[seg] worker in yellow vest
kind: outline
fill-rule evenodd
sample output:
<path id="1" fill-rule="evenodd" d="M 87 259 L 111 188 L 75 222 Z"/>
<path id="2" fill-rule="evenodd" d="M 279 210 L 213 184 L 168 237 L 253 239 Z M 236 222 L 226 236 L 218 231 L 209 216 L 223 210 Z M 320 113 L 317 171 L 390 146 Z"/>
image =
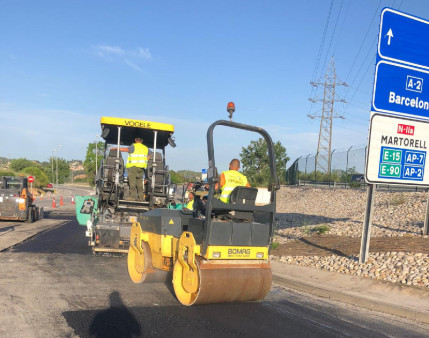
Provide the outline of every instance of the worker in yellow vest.
<path id="1" fill-rule="evenodd" d="M 225 203 L 229 203 L 230 199 L 230 195 L 235 187 L 240 186 L 250 187 L 246 176 L 242 174 L 238 171 L 240 168 L 240 161 L 237 159 L 233 159 L 229 165 L 229 170 L 222 172 L 220 179 L 220 183 L 221 191 L 220 200 Z"/>
<path id="2" fill-rule="evenodd" d="M 143 173 L 144 173 L 148 163 L 148 155 L 149 149 L 143 143 L 143 139 L 138 137 L 137 137 L 132 145 L 128 147 L 120 148 L 121 151 L 129 153 L 127 160 L 126 166 L 128 174 L 128 178 L 130 187 L 130 199 L 144 201 Z"/>
<path id="3" fill-rule="evenodd" d="M 191 210 L 195 209 L 194 208 L 194 194 L 193 192 L 189 192 L 188 197 L 188 202 L 186 206 L 186 209 Z"/>

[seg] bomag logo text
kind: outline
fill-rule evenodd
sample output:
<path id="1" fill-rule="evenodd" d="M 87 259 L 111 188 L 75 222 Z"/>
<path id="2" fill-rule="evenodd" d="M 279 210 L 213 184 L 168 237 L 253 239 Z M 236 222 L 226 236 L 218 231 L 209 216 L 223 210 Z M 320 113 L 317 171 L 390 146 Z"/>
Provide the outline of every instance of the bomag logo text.
<path id="1" fill-rule="evenodd" d="M 251 251 L 250 249 L 228 249 L 228 255 L 250 255 Z"/>
<path id="2" fill-rule="evenodd" d="M 152 126 L 150 125 L 152 124 L 143 122 L 135 121 L 129 121 L 125 120 L 125 125 L 127 126 L 138 127 L 149 128 Z"/>

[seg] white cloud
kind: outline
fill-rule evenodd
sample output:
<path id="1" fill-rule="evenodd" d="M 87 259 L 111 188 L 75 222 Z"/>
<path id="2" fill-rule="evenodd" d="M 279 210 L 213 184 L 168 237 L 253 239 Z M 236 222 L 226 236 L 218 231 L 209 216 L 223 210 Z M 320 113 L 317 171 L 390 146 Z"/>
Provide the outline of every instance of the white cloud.
<path id="1" fill-rule="evenodd" d="M 151 59 L 152 57 L 152 56 L 148 48 L 143 48 L 139 47 L 136 55 L 141 58 L 146 59 Z"/>
<path id="2" fill-rule="evenodd" d="M 97 56 L 110 61 L 120 61 L 124 63 L 131 68 L 140 72 L 144 71 L 137 63 L 143 61 L 152 59 L 152 54 L 148 48 L 138 47 L 135 49 L 126 50 L 118 46 L 104 45 L 98 45 L 93 47 L 93 51 Z"/>
<path id="3" fill-rule="evenodd" d="M 100 57 L 105 57 L 109 55 L 124 55 L 125 53 L 125 51 L 121 48 L 117 46 L 99 45 L 95 47 L 94 48 L 94 49 Z"/>
<path id="4" fill-rule="evenodd" d="M 143 68 L 141 68 L 134 63 L 127 59 L 124 59 L 124 61 L 127 65 L 136 70 L 140 72 L 144 71 L 141 69 Z"/>

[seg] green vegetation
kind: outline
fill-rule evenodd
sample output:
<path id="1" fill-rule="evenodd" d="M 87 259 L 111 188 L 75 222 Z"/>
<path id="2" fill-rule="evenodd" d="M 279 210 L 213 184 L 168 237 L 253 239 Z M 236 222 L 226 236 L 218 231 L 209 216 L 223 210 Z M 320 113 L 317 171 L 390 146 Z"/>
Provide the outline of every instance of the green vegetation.
<path id="1" fill-rule="evenodd" d="M 16 172 L 15 172 L 11 170 L 0 170 L 0 177 L 5 176 L 17 176 Z"/>
<path id="2" fill-rule="evenodd" d="M 29 160 L 25 158 L 14 159 L 10 161 L 9 169 L 7 169 L 0 171 L 0 175 L 5 176 L 17 176 L 19 175 L 30 176 L 30 175 L 35 177 L 35 187 L 44 187 L 50 182 L 56 182 L 56 166 L 58 162 L 58 179 L 59 183 L 64 183 L 69 179 L 71 171 L 68 162 L 64 159 L 60 158 L 56 159 L 51 157 L 49 161 L 42 162 Z M 9 160 L 4 163 L 7 164 Z"/>
<path id="3" fill-rule="evenodd" d="M 17 159 L 14 159 L 10 161 L 10 169 L 11 169 L 16 172 L 19 172 L 28 167 L 36 167 L 41 168 L 41 166 L 38 162 L 25 159 L 26 158 L 21 158 Z"/>
<path id="4" fill-rule="evenodd" d="M 243 147 L 240 155 L 243 172 L 247 177 L 252 186 L 267 186 L 270 174 L 268 148 L 267 144 L 263 138 L 259 138 L 257 141 L 253 141 L 245 148 Z M 277 175 L 279 178 L 280 183 L 284 183 L 284 179 L 286 170 L 286 164 L 289 159 L 286 153 L 286 148 L 282 146 L 279 140 L 274 146 L 276 161 L 276 167 Z"/>
<path id="5" fill-rule="evenodd" d="M 358 183 L 356 182 L 351 182 L 351 176 L 359 173 L 353 168 L 348 168 L 347 171 L 339 169 L 334 170 L 333 169 L 331 173 L 327 173 L 319 171 L 313 171 L 306 174 L 303 172 L 298 172 L 299 178 L 301 180 L 311 181 L 314 180 L 324 182 L 343 182 Z"/>
<path id="6" fill-rule="evenodd" d="M 321 224 L 323 225 L 314 226 L 312 227 L 308 225 L 304 227 L 304 234 L 309 236 L 315 233 L 315 234 L 320 235 L 326 233 L 330 230 L 329 226 L 325 224 Z"/>
<path id="7" fill-rule="evenodd" d="M 70 178 L 71 172 L 69 164 L 65 159 L 61 158 L 53 158 L 51 157 L 49 162 L 44 162 L 42 167 L 44 172 L 47 176 L 49 181 L 53 183 L 56 182 L 56 178 L 57 164 L 58 162 L 58 183 L 62 184 L 69 180 Z"/>
<path id="8" fill-rule="evenodd" d="M 193 181 L 197 181 L 201 179 L 201 173 L 199 172 L 187 170 L 182 170 L 178 171 L 170 170 L 170 178 L 172 183 L 177 183 L 175 184 Z"/>
<path id="9" fill-rule="evenodd" d="M 87 180 L 90 184 L 94 184 L 95 180 L 96 166 L 96 147 L 95 142 L 92 142 L 88 144 L 87 149 L 85 160 L 83 163 L 87 176 Z M 98 155 L 97 153 L 98 168 L 100 168 L 101 163 L 103 159 L 103 155 L 104 143 L 100 141 L 100 142 L 97 143 L 97 147 Z"/>
<path id="10" fill-rule="evenodd" d="M 329 231 L 330 229 L 328 225 L 324 224 L 325 225 L 320 225 L 313 228 L 312 227 L 312 232 L 319 234 L 317 235 L 323 234 Z"/>
<path id="11" fill-rule="evenodd" d="M 46 186 L 49 182 L 47 175 L 39 168 L 35 167 L 27 167 L 20 172 L 27 176 L 33 176 L 35 179 L 33 186 L 37 188 L 41 188 Z"/>
<path id="12" fill-rule="evenodd" d="M 401 193 L 399 194 L 395 194 L 390 200 L 390 205 L 395 206 L 401 205 L 405 203 L 406 201 L 406 200 L 405 196 Z"/>
<path id="13" fill-rule="evenodd" d="M 271 248 L 273 250 L 277 249 L 278 248 L 280 244 L 276 242 L 275 242 L 271 243 L 270 249 Z"/>

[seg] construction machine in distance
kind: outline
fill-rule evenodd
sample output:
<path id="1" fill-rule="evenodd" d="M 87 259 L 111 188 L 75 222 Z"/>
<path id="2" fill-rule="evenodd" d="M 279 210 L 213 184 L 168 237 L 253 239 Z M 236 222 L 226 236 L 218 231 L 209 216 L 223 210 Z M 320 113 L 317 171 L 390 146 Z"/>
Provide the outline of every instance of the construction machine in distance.
<path id="1" fill-rule="evenodd" d="M 155 208 L 167 207 L 171 199 L 170 192 L 170 181 L 169 170 L 165 163 L 165 148 L 169 145 L 176 147 L 172 136 L 174 132 L 174 126 L 169 124 L 121 118 L 107 117 L 101 117 L 101 137 L 105 140 L 104 156 L 95 179 L 96 189 L 96 196 L 76 196 L 76 212 L 79 224 L 87 226 L 86 236 L 94 254 L 113 253 L 124 254 L 128 252 L 131 225 L 138 215 Z M 125 163 L 119 148 L 126 146 L 131 146 L 138 137 L 143 139 L 143 144 L 149 148 L 148 163 L 145 173 L 144 186 L 144 200 L 129 200 L 129 186 Z"/>
<path id="2" fill-rule="evenodd" d="M 2 176 L 0 179 L 0 220 L 13 220 L 24 221 L 31 223 L 40 219 L 43 219 L 44 213 L 43 208 L 40 208 L 33 204 L 33 196 L 28 188 L 28 178 L 21 176 Z"/>
<path id="3" fill-rule="evenodd" d="M 225 120 L 220 120 L 209 126 L 207 134 L 208 158 L 208 182 L 209 188 L 206 202 L 194 203 L 194 210 L 155 209 L 139 215 L 132 226 L 127 262 L 130 278 L 135 283 L 142 283 L 158 270 L 168 271 L 172 272 L 172 281 L 176 297 L 185 306 L 200 304 L 242 301 L 258 301 L 263 299 L 271 288 L 271 266 L 269 260 L 269 250 L 274 231 L 274 220 L 276 208 L 276 192 L 279 188 L 276 172 L 274 147 L 271 138 L 267 132 L 261 128 Z M 258 188 L 237 187 L 231 192 L 229 204 L 217 199 L 219 179 L 215 164 L 213 140 L 213 131 L 218 125 L 257 133 L 265 139 L 268 147 L 270 174 L 268 189 L 270 193 L 270 200 L 264 205 L 255 204 Z"/>

